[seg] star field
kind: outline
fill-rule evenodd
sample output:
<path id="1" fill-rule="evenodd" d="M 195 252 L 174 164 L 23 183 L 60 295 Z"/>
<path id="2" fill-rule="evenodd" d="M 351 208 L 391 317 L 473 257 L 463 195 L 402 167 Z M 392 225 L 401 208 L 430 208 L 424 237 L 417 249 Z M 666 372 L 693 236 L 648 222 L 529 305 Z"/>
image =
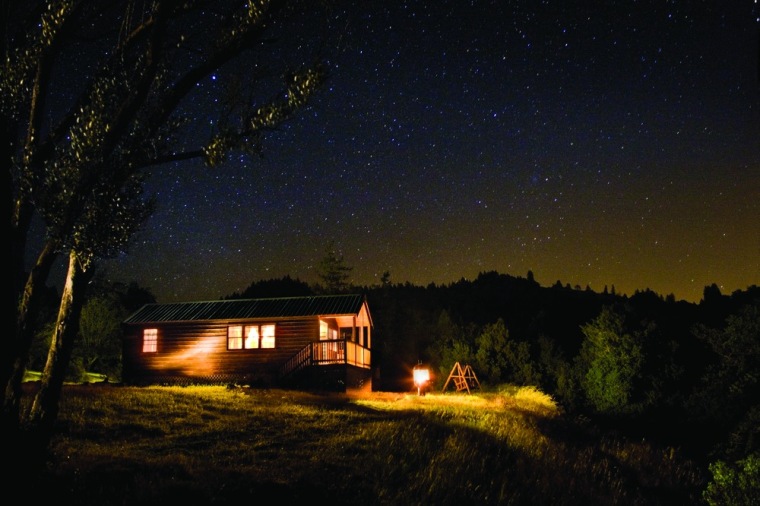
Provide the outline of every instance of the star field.
<path id="1" fill-rule="evenodd" d="M 627 295 L 644 288 L 698 302 L 705 286 L 716 283 L 725 294 L 760 282 L 760 141 L 759 10 L 757 2 L 643 0 L 638 2 L 482 1 L 443 0 L 438 2 L 362 2 L 334 13 L 330 38 L 338 47 L 330 55 L 330 78 L 308 107 L 265 139 L 263 158 L 234 154 L 223 167 L 209 169 L 195 161 L 155 168 L 148 181 L 147 192 L 155 196 L 159 207 L 124 255 L 103 264 L 111 277 L 147 286 L 161 302 L 215 299 L 245 289 L 252 281 L 289 276 L 316 283 L 316 266 L 332 240 L 343 254 L 356 284 L 376 284 L 387 270 L 393 283 L 444 284 L 492 270 L 517 276 L 532 271 L 540 285 L 564 284 L 601 291 L 607 286 Z M 213 104 L 226 77 L 221 72 L 199 85 L 193 115 L 211 128 Z"/>

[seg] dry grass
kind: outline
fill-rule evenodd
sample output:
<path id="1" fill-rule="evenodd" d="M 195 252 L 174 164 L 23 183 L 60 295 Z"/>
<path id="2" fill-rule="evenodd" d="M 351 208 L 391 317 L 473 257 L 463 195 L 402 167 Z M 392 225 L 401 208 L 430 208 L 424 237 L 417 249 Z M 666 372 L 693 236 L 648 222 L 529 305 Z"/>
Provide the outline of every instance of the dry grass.
<path id="1" fill-rule="evenodd" d="M 532 388 L 514 388 L 496 393 L 401 394 L 397 393 L 319 394 L 279 390 L 214 387 L 161 387 L 139 388 L 104 385 L 66 386 L 50 466 L 38 485 L 65 504 L 100 505 L 166 503 L 192 505 L 259 503 L 268 497 L 285 505 L 322 503 L 371 505 L 608 504 L 633 505 L 696 504 L 704 484 L 704 474 L 691 462 L 680 457 L 677 450 L 605 434 L 588 426 L 567 420 L 548 396 Z"/>

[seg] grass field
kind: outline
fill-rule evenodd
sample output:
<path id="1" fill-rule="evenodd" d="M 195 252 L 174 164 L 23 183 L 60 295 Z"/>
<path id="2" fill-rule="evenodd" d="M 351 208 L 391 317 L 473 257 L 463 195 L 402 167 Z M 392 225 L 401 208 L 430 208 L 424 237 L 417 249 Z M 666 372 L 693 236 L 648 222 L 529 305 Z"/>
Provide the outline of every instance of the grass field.
<path id="1" fill-rule="evenodd" d="M 699 504 L 705 481 L 704 472 L 675 449 L 600 431 L 587 421 L 567 419 L 549 397 L 531 388 L 504 387 L 498 392 L 416 394 L 408 393 L 323 394 L 218 386 L 136 388 L 105 384 L 65 385 L 51 462 L 36 485 L 59 503 L 87 505 L 166 504 L 194 505 L 279 503 L 285 505 L 317 503 L 375 505 L 495 505 L 499 504 L 618 505 Z"/>

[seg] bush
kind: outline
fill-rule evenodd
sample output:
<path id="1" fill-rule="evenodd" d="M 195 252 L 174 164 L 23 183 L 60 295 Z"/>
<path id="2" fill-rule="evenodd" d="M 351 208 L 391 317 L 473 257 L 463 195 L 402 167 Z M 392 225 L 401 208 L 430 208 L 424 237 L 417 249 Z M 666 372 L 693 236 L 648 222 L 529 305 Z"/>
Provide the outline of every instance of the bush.
<path id="1" fill-rule="evenodd" d="M 749 506 L 755 504 L 760 496 L 760 454 L 752 454 L 746 458 L 738 461 L 733 466 L 720 460 L 710 464 L 709 469 L 713 476 L 712 480 L 703 493 L 703 497 L 710 506 Z"/>

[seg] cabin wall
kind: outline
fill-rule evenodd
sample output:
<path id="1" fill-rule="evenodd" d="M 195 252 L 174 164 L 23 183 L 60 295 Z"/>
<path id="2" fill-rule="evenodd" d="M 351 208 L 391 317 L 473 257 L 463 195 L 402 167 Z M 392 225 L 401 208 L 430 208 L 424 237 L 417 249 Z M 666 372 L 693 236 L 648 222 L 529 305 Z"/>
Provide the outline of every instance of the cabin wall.
<path id="1" fill-rule="evenodd" d="M 316 316 L 302 319 L 279 320 L 275 319 L 259 320 L 225 320 L 164 323 L 151 325 L 126 325 L 123 344 L 123 382 L 129 384 L 184 383 L 236 383 L 269 385 L 275 381 L 283 363 L 309 343 L 319 339 L 319 324 Z M 244 325 L 253 323 L 260 324 L 276 323 L 274 349 L 251 349 L 227 350 L 227 330 L 230 325 Z M 157 350 L 154 354 L 142 352 L 144 328 L 158 328 Z"/>

